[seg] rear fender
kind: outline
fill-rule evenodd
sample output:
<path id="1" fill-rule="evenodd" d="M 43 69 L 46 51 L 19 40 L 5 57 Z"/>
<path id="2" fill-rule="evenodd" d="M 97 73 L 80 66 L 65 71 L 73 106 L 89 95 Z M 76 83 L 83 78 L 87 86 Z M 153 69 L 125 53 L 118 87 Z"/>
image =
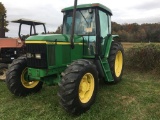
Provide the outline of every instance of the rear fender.
<path id="1" fill-rule="evenodd" d="M 107 58 L 108 58 L 111 46 L 113 39 L 111 34 L 107 35 L 104 39 L 105 39 L 104 48 L 105 54 L 104 52 L 104 57 Z"/>
<path id="2" fill-rule="evenodd" d="M 114 40 L 112 39 L 116 38 L 119 38 L 119 35 L 112 35 L 111 34 L 107 35 L 104 39 L 105 39 L 105 46 L 106 46 L 104 51 L 105 51 L 104 57 L 107 58 L 108 58 L 110 51 L 111 45 Z"/>

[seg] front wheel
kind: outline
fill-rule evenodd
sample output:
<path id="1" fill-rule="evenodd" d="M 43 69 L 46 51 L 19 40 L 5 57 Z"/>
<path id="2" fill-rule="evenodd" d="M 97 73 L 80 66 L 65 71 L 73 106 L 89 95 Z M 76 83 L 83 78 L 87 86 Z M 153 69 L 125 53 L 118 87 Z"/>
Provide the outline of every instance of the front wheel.
<path id="1" fill-rule="evenodd" d="M 20 57 L 13 61 L 13 62 L 10 66 L 8 70 L 6 80 L 7 86 L 11 93 L 12 93 L 17 96 L 25 96 L 31 93 L 40 91 L 42 87 L 42 84 L 44 84 L 40 81 L 28 81 L 27 64 L 26 57 Z"/>
<path id="2" fill-rule="evenodd" d="M 78 60 L 74 62 L 62 73 L 62 80 L 59 84 L 59 92 L 58 94 L 60 98 L 60 102 L 61 104 L 65 109 L 68 112 L 75 115 L 80 114 L 88 110 L 91 106 L 94 103 L 97 91 L 98 85 L 98 74 L 96 68 L 96 67 L 91 61 L 87 60 Z"/>

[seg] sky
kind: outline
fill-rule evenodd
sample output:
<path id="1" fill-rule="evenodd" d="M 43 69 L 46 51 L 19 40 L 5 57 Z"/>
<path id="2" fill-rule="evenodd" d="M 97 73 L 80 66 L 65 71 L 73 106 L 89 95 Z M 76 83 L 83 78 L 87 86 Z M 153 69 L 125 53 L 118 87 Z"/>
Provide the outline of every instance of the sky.
<path id="1" fill-rule="evenodd" d="M 14 23 L 11 23 L 10 21 L 22 18 L 35 20 L 40 21 L 46 23 L 47 32 L 48 31 L 52 31 L 52 32 L 56 30 L 58 26 L 62 24 L 63 16 L 62 12 L 61 11 L 62 9 L 69 6 L 73 6 L 74 2 L 74 0 L 0 0 L 3 3 L 7 10 L 7 19 L 9 22 L 9 26 L 8 27 L 10 31 L 6 33 L 6 36 L 11 37 L 17 37 L 18 35 L 18 31 L 19 25 Z M 112 17 L 112 21 L 113 21 L 120 24 L 131 23 L 136 23 L 140 24 L 145 23 L 160 23 L 160 0 L 109 0 L 78 0 L 78 4 L 96 3 L 100 3 L 108 7 L 112 10 L 113 15 Z"/>

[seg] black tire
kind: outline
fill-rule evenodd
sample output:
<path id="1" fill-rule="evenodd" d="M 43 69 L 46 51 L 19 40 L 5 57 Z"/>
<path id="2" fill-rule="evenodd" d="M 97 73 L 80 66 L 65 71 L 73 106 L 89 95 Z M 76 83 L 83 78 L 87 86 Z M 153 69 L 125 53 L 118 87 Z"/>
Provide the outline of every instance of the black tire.
<path id="1" fill-rule="evenodd" d="M 26 57 L 20 57 L 16 59 L 15 59 L 9 67 L 7 74 L 6 81 L 7 86 L 11 93 L 17 96 L 25 96 L 31 93 L 37 92 L 41 90 L 42 86 L 43 83 L 40 81 L 35 81 L 29 82 L 25 81 L 25 77 L 24 77 L 27 72 L 27 62 Z"/>
<path id="2" fill-rule="evenodd" d="M 59 91 L 58 95 L 60 98 L 60 104 L 64 107 L 66 111 L 74 115 L 78 115 L 90 109 L 91 106 L 95 101 L 96 96 L 98 87 L 98 73 L 96 67 L 91 61 L 87 60 L 78 60 L 74 62 L 62 73 L 62 79 L 60 83 L 59 84 Z M 89 82 L 90 80 L 90 84 Z M 88 86 L 85 86 L 86 85 Z"/>
<path id="3" fill-rule="evenodd" d="M 112 73 L 113 79 L 114 77 L 114 82 L 112 83 L 117 83 L 121 80 L 123 72 L 124 60 L 124 50 L 122 44 L 118 42 L 113 41 L 111 47 L 108 61 L 109 61 L 110 68 Z"/>
<path id="4" fill-rule="evenodd" d="M 0 63 L 0 80 L 4 80 L 2 81 L 6 80 L 6 73 L 8 68 L 8 64 L 2 63 Z"/>

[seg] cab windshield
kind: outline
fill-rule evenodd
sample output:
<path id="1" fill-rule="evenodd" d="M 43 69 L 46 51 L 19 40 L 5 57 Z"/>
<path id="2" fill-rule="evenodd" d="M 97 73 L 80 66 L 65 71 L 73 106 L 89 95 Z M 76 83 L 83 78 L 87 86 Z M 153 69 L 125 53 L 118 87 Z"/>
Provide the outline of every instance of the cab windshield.
<path id="1" fill-rule="evenodd" d="M 75 24 L 75 28 L 74 33 L 78 35 L 81 35 L 86 36 L 84 35 L 91 36 L 95 36 L 96 34 L 95 18 L 95 10 L 93 9 L 88 9 L 84 10 L 77 10 L 76 13 Z M 68 11 L 64 13 L 64 17 L 63 30 L 63 34 L 71 34 L 72 23 L 72 19 L 73 13 L 72 11 Z"/>

